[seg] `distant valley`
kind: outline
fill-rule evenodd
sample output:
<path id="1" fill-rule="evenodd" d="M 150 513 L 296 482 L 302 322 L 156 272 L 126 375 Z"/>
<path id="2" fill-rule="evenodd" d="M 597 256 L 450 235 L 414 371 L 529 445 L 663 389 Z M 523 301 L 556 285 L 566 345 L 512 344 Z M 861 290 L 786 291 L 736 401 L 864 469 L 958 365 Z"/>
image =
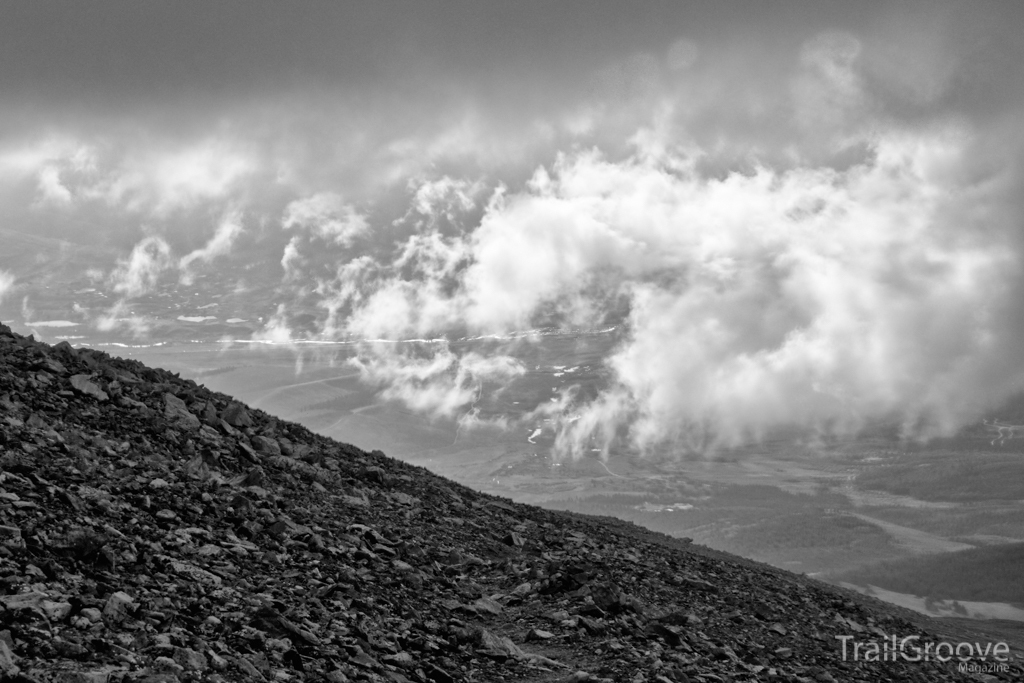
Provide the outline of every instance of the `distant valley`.
<path id="1" fill-rule="evenodd" d="M 551 454 L 552 435 L 543 422 L 515 423 L 525 411 L 568 382 L 599 382 L 597 358 L 609 336 L 553 336 L 530 346 L 530 372 L 510 386 L 480 397 L 477 415 L 513 417 L 510 429 L 468 428 L 446 420 L 432 420 L 392 402 L 381 402 L 346 362 L 344 345 L 275 346 L 201 343 L 107 350 L 169 369 L 334 438 L 415 462 L 476 489 L 554 508 L 623 518 L 662 532 L 858 589 L 929 614 L 1024 619 L 1024 585 L 1018 567 L 1024 535 L 1024 437 L 982 422 L 955 437 L 923 444 L 902 442 L 892 427 L 846 439 L 790 437 L 706 455 L 646 457 L 617 453 L 604 462 L 595 453 L 576 461 L 555 461 Z M 1011 405 L 991 417 L 995 424 L 1013 424 L 1019 406 Z M 965 615 L 953 609 L 953 600 L 970 607 Z M 953 580 L 938 569 L 961 568 Z"/>

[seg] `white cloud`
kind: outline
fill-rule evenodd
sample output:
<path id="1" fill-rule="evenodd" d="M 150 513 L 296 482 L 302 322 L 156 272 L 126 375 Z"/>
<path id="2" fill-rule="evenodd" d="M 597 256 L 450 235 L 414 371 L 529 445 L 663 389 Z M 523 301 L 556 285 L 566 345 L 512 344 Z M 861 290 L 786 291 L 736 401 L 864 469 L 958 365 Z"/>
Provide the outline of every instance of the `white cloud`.
<path id="1" fill-rule="evenodd" d="M 255 170 L 255 163 L 246 152 L 236 148 L 226 139 L 209 138 L 190 144 L 178 144 L 162 148 L 157 146 L 143 146 L 128 151 L 118 165 L 87 190 L 90 195 L 132 210 L 151 210 L 157 215 L 164 216 L 176 210 L 194 207 L 199 202 L 225 199 L 238 182 Z"/>
<path id="2" fill-rule="evenodd" d="M 61 181 L 59 168 L 52 166 L 46 166 L 40 170 L 38 178 L 38 185 L 42 201 L 63 205 L 69 204 L 72 200 L 72 193 Z"/>
<path id="3" fill-rule="evenodd" d="M 361 344 L 360 353 L 349 362 L 359 369 L 363 382 L 382 387 L 380 398 L 402 402 L 410 408 L 427 414 L 434 418 L 454 418 L 478 400 L 485 383 L 503 384 L 525 372 L 523 365 L 518 361 L 506 355 L 485 356 L 472 352 L 461 355 L 454 353 L 444 341 L 400 345 L 386 342 Z"/>
<path id="4" fill-rule="evenodd" d="M 0 302 L 1 304 L 5 297 L 13 291 L 15 285 L 16 279 L 14 275 L 4 270 L 0 269 Z"/>
<path id="5" fill-rule="evenodd" d="M 302 258 L 298 246 L 300 240 L 300 236 L 293 236 L 285 246 L 280 263 L 284 272 L 286 280 L 295 278 L 301 274 L 301 268 Z"/>
<path id="6" fill-rule="evenodd" d="M 274 315 L 269 318 L 262 328 L 253 335 L 253 340 L 279 344 L 289 344 L 293 339 L 292 330 L 287 321 L 287 310 L 285 304 L 279 304 Z"/>
<path id="7" fill-rule="evenodd" d="M 107 332 L 119 329 L 127 329 L 135 338 L 142 338 L 148 335 L 152 327 L 153 320 L 147 316 L 139 315 L 132 313 L 126 300 L 121 299 L 109 309 L 98 316 L 94 322 L 96 329 L 102 332 Z"/>
<path id="8" fill-rule="evenodd" d="M 170 248 L 166 241 L 156 235 L 145 238 L 136 244 L 128 258 L 119 260 L 116 267 L 108 277 L 112 290 L 128 298 L 139 296 L 153 290 L 160 275 L 173 265 Z"/>
<path id="9" fill-rule="evenodd" d="M 230 251 L 234 242 L 243 231 L 241 216 L 239 212 L 231 212 L 223 217 L 214 234 L 204 246 L 191 252 L 180 259 L 178 266 L 182 271 L 182 277 L 186 282 L 190 280 L 189 270 L 192 264 L 196 261 L 208 263 L 221 256 L 227 255 Z"/>
<path id="10" fill-rule="evenodd" d="M 473 209 L 476 205 L 476 197 L 484 188 L 483 183 L 453 178 L 447 175 L 435 180 L 426 180 L 411 184 L 416 189 L 412 202 L 412 210 L 426 217 L 435 218 L 442 216 L 453 222 L 457 216 Z"/>
<path id="11" fill-rule="evenodd" d="M 366 233 L 369 227 L 365 218 L 351 205 L 346 203 L 341 196 L 333 193 L 320 193 L 305 198 L 293 201 L 287 205 L 282 220 L 282 227 L 287 230 L 296 229 L 306 229 L 321 238 L 342 246 L 349 246 L 354 239 Z"/>
<path id="12" fill-rule="evenodd" d="M 116 266 L 106 279 L 112 291 L 119 295 L 119 299 L 105 311 L 97 316 L 93 323 L 99 331 L 107 332 L 120 328 L 128 329 L 135 337 L 144 337 L 152 327 L 152 320 L 147 316 L 136 315 L 131 310 L 129 300 L 149 293 L 156 287 L 161 275 L 175 266 L 169 245 L 159 236 L 149 236 L 138 242 L 127 258 L 119 259 Z"/>
<path id="13" fill-rule="evenodd" d="M 614 300 L 626 302 L 625 340 L 606 361 L 613 380 L 596 400 L 586 402 L 570 392 L 542 410 L 557 417 L 556 447 L 569 454 L 626 443 L 645 451 L 668 443 L 697 448 L 761 437 L 786 424 L 848 433 L 876 418 L 899 414 L 912 434 L 947 434 L 995 398 L 1021 387 L 1024 353 L 1013 348 L 1011 283 L 1020 283 L 1016 244 L 999 181 L 978 185 L 959 172 L 967 163 L 973 139 L 965 128 L 942 127 L 915 132 L 892 130 L 874 138 L 868 160 L 841 171 L 829 167 L 767 168 L 710 179 L 669 147 L 614 163 L 591 151 L 562 158 L 549 169 L 540 169 L 520 193 L 496 191 L 476 229 L 446 238 L 438 228 L 418 231 L 397 248 L 388 264 L 369 259 L 339 270 L 336 279 L 319 287 L 331 316 L 330 333 L 393 339 L 458 334 L 502 334 L 527 328 L 544 318 L 566 325 L 599 325 Z M 475 384 L 465 382 L 464 356 L 446 346 L 418 347 L 416 356 L 379 343 L 362 348 L 357 362 L 368 380 L 383 384 L 383 395 L 432 414 L 449 416 L 470 406 Z M 448 205 L 427 204 L 441 213 Z"/>

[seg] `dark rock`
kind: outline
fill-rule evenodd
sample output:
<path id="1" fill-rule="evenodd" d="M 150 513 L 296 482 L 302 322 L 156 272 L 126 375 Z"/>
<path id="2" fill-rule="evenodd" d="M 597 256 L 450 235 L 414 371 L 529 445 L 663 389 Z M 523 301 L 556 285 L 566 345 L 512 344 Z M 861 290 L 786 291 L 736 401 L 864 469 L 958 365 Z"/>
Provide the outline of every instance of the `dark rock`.
<path id="1" fill-rule="evenodd" d="M 236 402 L 230 404 L 221 414 L 220 419 L 232 427 L 237 428 L 243 428 L 252 426 L 252 421 L 244 405 Z"/>
<path id="2" fill-rule="evenodd" d="M 165 393 L 163 397 L 165 406 L 164 411 L 164 415 L 172 427 L 189 432 L 199 431 L 201 423 L 198 417 L 191 413 L 183 400 L 170 393 Z"/>
<path id="3" fill-rule="evenodd" d="M 90 396 L 99 401 L 107 401 L 109 397 L 100 386 L 91 380 L 91 376 L 86 374 L 80 374 L 70 377 L 70 383 L 74 390 L 84 395 Z"/>

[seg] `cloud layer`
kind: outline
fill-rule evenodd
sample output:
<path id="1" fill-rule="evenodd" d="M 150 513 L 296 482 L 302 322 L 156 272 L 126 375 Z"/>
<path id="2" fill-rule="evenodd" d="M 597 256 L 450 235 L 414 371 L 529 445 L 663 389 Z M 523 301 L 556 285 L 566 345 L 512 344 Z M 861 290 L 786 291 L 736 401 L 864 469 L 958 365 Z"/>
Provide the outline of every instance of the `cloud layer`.
<path id="1" fill-rule="evenodd" d="M 899 416 L 909 436 L 946 435 L 1008 392 L 1021 388 L 1023 354 L 1013 341 L 1021 333 L 1019 227 L 1006 212 L 1014 176 L 994 171 L 981 182 L 963 170 L 976 163 L 977 141 L 956 125 L 922 131 L 888 131 L 871 139 L 866 160 L 846 169 L 803 167 L 782 171 L 765 168 L 708 179 L 696 170 L 696 158 L 671 152 L 658 157 L 644 151 L 614 163 L 591 151 L 561 158 L 550 169 L 541 168 L 520 193 L 494 192 L 477 227 L 446 238 L 437 227 L 410 236 L 393 262 L 349 261 L 323 289 L 333 311 L 351 305 L 340 332 L 362 338 L 432 337 L 452 332 L 504 335 L 543 323 L 594 328 L 608 321 L 612 303 L 623 302 L 625 340 L 606 361 L 614 380 L 595 401 L 579 402 L 569 395 L 544 411 L 559 416 L 558 448 L 570 453 L 628 444 L 643 451 L 668 443 L 698 448 L 759 438 L 788 425 L 846 434 L 875 419 Z M 358 363 L 369 380 L 393 382 L 387 396 L 448 415 L 471 398 L 439 384 L 436 404 L 422 387 L 443 376 L 448 383 L 464 376 L 470 355 L 458 360 L 446 346 L 424 360 L 399 356 L 392 344 L 382 358 L 369 349 Z M 418 381 L 416 398 L 406 393 L 411 375 Z"/>
<path id="2" fill-rule="evenodd" d="M 717 3 L 714 10 L 629 19 L 611 3 L 566 21 L 529 13 L 499 21 L 467 6 L 460 17 L 480 29 L 462 36 L 446 18 L 395 19 L 377 52 L 346 41 L 336 53 L 311 47 L 321 26 L 308 18 L 283 21 L 280 30 L 306 61 L 292 65 L 277 48 L 230 62 L 217 44 L 197 42 L 193 58 L 216 66 L 183 98 L 146 85 L 158 81 L 180 95 L 186 73 L 149 78 L 165 66 L 145 55 L 115 83 L 105 74 L 78 74 L 110 98 L 85 102 L 30 85 L 47 79 L 4 74 L 25 98 L 0 110 L 12 133 L 0 141 L 0 206 L 20 245 L 17 257 L 0 254 L 0 304 L 13 313 L 10 293 L 16 280 L 23 309 L 56 321 L 74 317 L 107 334 L 159 334 L 170 321 L 206 325 L 213 317 L 251 323 L 253 339 L 285 343 L 302 338 L 353 342 L 355 367 L 382 395 L 436 418 L 481 424 L 480 398 L 522 379 L 537 330 L 615 329 L 617 345 L 603 361 L 604 384 L 538 398 L 534 414 L 552 419 L 560 453 L 704 449 L 763 437 L 782 427 L 847 433 L 880 418 L 899 418 L 908 436 L 946 434 L 1021 387 L 1021 200 L 1022 44 L 1007 16 L 956 6 L 864 10 L 818 2 L 796 11 L 755 10 L 741 21 Z M 45 273 L 45 264 L 68 263 L 30 249 L 89 256 L 79 272 Z M 345 26 L 372 25 L 374 9 L 348 17 Z M 198 30 L 187 21 L 174 25 L 185 35 Z M 509 48 L 529 36 L 532 49 Z"/>

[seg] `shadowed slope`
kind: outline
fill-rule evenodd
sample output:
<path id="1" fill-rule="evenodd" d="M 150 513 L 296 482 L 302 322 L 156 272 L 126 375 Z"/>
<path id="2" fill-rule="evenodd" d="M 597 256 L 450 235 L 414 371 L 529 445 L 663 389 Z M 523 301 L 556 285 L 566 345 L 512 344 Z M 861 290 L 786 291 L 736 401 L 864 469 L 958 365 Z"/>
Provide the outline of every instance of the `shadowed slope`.
<path id="1" fill-rule="evenodd" d="M 899 611 L 787 573 L 696 547 L 621 522 L 548 511 L 475 492 L 413 466 L 329 440 L 166 372 L 90 350 L 42 344 L 0 328 L 0 672 L 11 681 L 454 681 L 908 681 L 964 680 L 953 664 L 843 661 L 839 635 L 875 642 L 922 632 Z"/>

